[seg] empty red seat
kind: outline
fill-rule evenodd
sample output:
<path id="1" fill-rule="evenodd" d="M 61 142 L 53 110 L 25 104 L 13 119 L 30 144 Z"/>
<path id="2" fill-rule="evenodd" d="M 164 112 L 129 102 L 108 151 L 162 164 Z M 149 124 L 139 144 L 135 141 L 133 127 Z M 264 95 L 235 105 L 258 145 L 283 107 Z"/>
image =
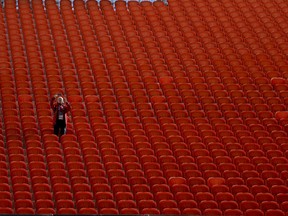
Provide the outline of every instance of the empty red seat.
<path id="1" fill-rule="evenodd" d="M 229 187 L 226 185 L 214 185 L 210 187 L 211 189 L 211 191 L 214 195 L 220 192 L 228 192 L 229 191 Z"/>
<path id="2" fill-rule="evenodd" d="M 160 209 L 162 211 L 167 208 L 177 208 L 177 203 L 173 200 L 159 200 L 158 206 Z"/>
<path id="3" fill-rule="evenodd" d="M 261 210 L 266 211 L 270 209 L 279 209 L 280 206 L 279 205 L 276 201 L 265 201 L 261 202 L 260 206 Z"/>
<path id="4" fill-rule="evenodd" d="M 135 208 L 124 208 L 120 210 L 120 214 L 128 214 L 126 215 L 133 214 L 139 214 L 139 210 Z"/>
<path id="5" fill-rule="evenodd" d="M 79 214 L 87 214 L 85 215 L 90 214 L 97 214 L 98 213 L 96 209 L 94 208 L 82 208 L 79 210 Z"/>
<path id="6" fill-rule="evenodd" d="M 197 206 L 197 202 L 196 202 L 193 200 L 182 200 L 178 202 L 178 206 L 180 210 L 181 208 L 182 212 L 185 208 L 196 208 Z"/>
<path id="7" fill-rule="evenodd" d="M 260 203 L 266 201 L 274 201 L 274 196 L 270 193 L 257 193 L 255 196 L 255 200 L 259 202 Z"/>
<path id="8" fill-rule="evenodd" d="M 141 210 L 140 213 L 143 214 L 160 214 L 160 211 L 156 208 L 145 208 Z"/>
<path id="9" fill-rule="evenodd" d="M 194 208 L 187 208 L 183 210 L 182 213 L 182 214 L 187 215 L 200 215 L 201 213 L 200 209 Z"/>
<path id="10" fill-rule="evenodd" d="M 112 209 L 116 207 L 116 205 L 115 201 L 107 199 L 108 200 L 101 199 L 103 200 L 98 200 L 97 203 L 97 205 L 100 210 L 101 213 L 102 209 Z"/>
<path id="11" fill-rule="evenodd" d="M 17 208 L 16 213 L 19 214 L 35 214 L 35 210 L 32 208 L 26 207 L 28 208 L 24 207 L 20 207 L 22 208 Z"/>
<path id="12" fill-rule="evenodd" d="M 202 200 L 198 205 L 199 209 L 202 211 L 204 211 L 206 209 L 217 209 L 219 207 L 217 202 L 213 200 Z"/>
<path id="13" fill-rule="evenodd" d="M 230 215 L 233 216 L 231 215 L 235 216 L 233 215 L 238 216 L 236 215 L 242 216 L 243 214 L 243 212 L 241 210 L 237 209 L 228 209 L 224 211 L 224 215 L 228 215 L 226 216 Z"/>
<path id="14" fill-rule="evenodd" d="M 13 214 L 14 212 L 15 211 L 11 208 L 7 207 L 1 207 L 1 211 L 0 209 L 1 214 Z"/>
<path id="15" fill-rule="evenodd" d="M 259 208 L 259 204 L 255 201 L 245 201 L 245 200 L 241 202 L 240 205 L 240 209 L 244 212 L 245 212 L 250 209 L 252 209 Z"/>
<path id="16" fill-rule="evenodd" d="M 203 215 L 208 215 L 206 216 L 211 215 L 216 215 L 214 216 L 220 215 L 218 216 L 223 215 L 222 211 L 219 209 L 211 209 L 209 208 L 204 210 Z"/>
<path id="17" fill-rule="evenodd" d="M 285 216 L 285 212 L 279 209 L 270 209 L 266 211 L 266 215 L 268 216 L 272 215 L 270 216 L 274 215 Z"/>
<path id="18" fill-rule="evenodd" d="M 249 209 L 245 212 L 245 216 L 254 216 L 252 215 L 257 216 L 264 216 L 264 212 L 262 210 L 258 209 Z"/>

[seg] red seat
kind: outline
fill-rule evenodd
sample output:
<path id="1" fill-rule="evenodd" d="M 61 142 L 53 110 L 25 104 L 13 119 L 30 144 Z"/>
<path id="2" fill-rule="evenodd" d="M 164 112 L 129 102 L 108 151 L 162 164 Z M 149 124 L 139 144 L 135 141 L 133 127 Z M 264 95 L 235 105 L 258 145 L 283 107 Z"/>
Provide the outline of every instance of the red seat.
<path id="1" fill-rule="evenodd" d="M 226 185 L 212 185 L 214 186 L 210 187 L 211 192 L 215 195 L 216 194 L 218 194 L 220 195 L 216 195 L 218 196 L 222 196 L 220 194 L 219 193 L 229 192 L 229 187 Z"/>
<path id="2" fill-rule="evenodd" d="M 257 193 L 255 196 L 255 200 L 259 202 L 260 203 L 266 201 L 274 201 L 274 196 L 270 193 Z"/>
<path id="3" fill-rule="evenodd" d="M 41 208 L 37 210 L 36 213 L 39 214 L 55 214 L 55 210 L 52 208 Z"/>
<path id="4" fill-rule="evenodd" d="M 180 208 L 182 211 L 186 208 L 197 208 L 197 202 L 193 200 L 182 200 L 179 202 L 178 203 L 179 210 Z"/>
<path id="5" fill-rule="evenodd" d="M 271 209 L 267 210 L 265 215 L 268 216 L 274 216 L 276 215 L 279 216 L 277 215 L 281 216 L 285 216 L 285 212 L 279 209 Z"/>
<path id="6" fill-rule="evenodd" d="M 249 192 L 249 188 L 245 185 L 232 185 L 231 187 L 231 191 L 234 195 L 234 196 L 238 193 L 244 193 Z"/>
<path id="7" fill-rule="evenodd" d="M 171 189 L 171 190 L 174 194 L 186 192 L 189 192 L 190 190 L 189 186 L 185 184 L 177 184 L 179 185 L 175 184 L 177 185 L 173 185 Z"/>
<path id="8" fill-rule="evenodd" d="M 125 214 L 129 215 L 130 214 L 135 214 L 133 215 L 138 214 L 139 214 L 139 210 L 135 208 L 124 208 L 120 210 L 120 214 Z"/>
<path id="9" fill-rule="evenodd" d="M 288 210 L 288 201 L 284 201 L 286 202 L 281 203 L 281 209 L 285 212 L 287 212 Z"/>
<path id="10" fill-rule="evenodd" d="M 12 209 L 12 201 L 8 199 L 2 199 L 0 203 L 1 209 L 3 208 L 7 208 L 8 209 L 4 209 L 8 211 L 9 208 Z"/>
<path id="11" fill-rule="evenodd" d="M 21 208 L 19 209 L 24 208 L 29 208 L 33 209 L 33 204 L 31 200 L 25 199 L 19 199 L 15 201 L 15 208 L 17 209 Z"/>
<path id="12" fill-rule="evenodd" d="M 181 211 L 177 208 L 166 208 L 162 210 L 162 214 L 175 215 L 180 215 L 181 213 Z"/>
<path id="13" fill-rule="evenodd" d="M 154 215 L 155 213 L 155 215 L 160 214 L 160 211 L 156 208 L 145 208 L 141 210 L 140 213 L 141 214 L 150 214 Z"/>
<path id="14" fill-rule="evenodd" d="M 162 212 L 165 208 L 177 208 L 177 203 L 173 200 L 159 200 L 158 206 Z"/>
<path id="15" fill-rule="evenodd" d="M 208 209 L 210 208 L 206 209 L 203 211 L 203 215 L 208 215 L 206 216 L 213 215 L 218 216 L 223 215 L 222 211 L 219 209 Z"/>
<path id="16" fill-rule="evenodd" d="M 240 205 L 240 209 L 244 212 L 248 210 L 249 209 L 254 209 L 259 208 L 259 204 L 255 201 L 245 201 L 245 200 L 241 202 Z"/>
<path id="17" fill-rule="evenodd" d="M 195 200 L 198 202 L 200 202 L 204 200 L 213 200 L 214 198 L 213 194 L 212 194 L 208 192 L 198 192 L 195 196 Z"/>
<path id="18" fill-rule="evenodd" d="M 280 208 L 279 204 L 275 201 L 262 201 L 260 205 L 261 210 L 266 211 L 270 209 L 278 209 Z"/>
<path id="19" fill-rule="evenodd" d="M 254 193 L 254 196 L 259 193 L 269 193 L 269 188 L 267 186 L 263 185 L 253 185 L 250 189 L 250 191 L 253 195 Z"/>
<path id="20" fill-rule="evenodd" d="M 14 209 L 7 207 L 1 207 L 0 212 L 2 214 L 13 214 L 14 213 Z"/>
<path id="21" fill-rule="evenodd" d="M 237 209 L 228 209 L 224 211 L 224 215 L 227 216 L 225 215 L 230 216 L 242 216 L 243 214 L 243 212 L 241 210 Z"/>
<path id="22" fill-rule="evenodd" d="M 157 208 L 157 203 L 153 200 L 140 200 L 138 203 L 138 207 L 140 211 L 144 209 L 151 208 Z"/>
<path id="23" fill-rule="evenodd" d="M 175 199 L 178 203 L 182 200 L 192 200 L 194 197 L 192 193 L 188 192 L 177 192 L 175 195 Z"/>
<path id="24" fill-rule="evenodd" d="M 235 195 L 235 200 L 239 203 L 241 203 L 243 201 L 253 201 L 254 199 L 254 198 L 253 194 L 245 192 L 240 192 Z"/>
<path id="25" fill-rule="evenodd" d="M 264 216 L 264 212 L 262 210 L 258 209 L 249 209 L 245 212 L 245 216 Z"/>
<path id="26" fill-rule="evenodd" d="M 234 198 L 233 194 L 232 194 L 228 192 L 219 192 L 215 195 L 215 199 L 218 203 L 224 201 L 229 201 L 234 200 Z"/>
<path id="27" fill-rule="evenodd" d="M 95 204 L 93 200 L 85 199 L 81 199 L 83 200 L 78 200 L 76 203 L 77 210 L 80 211 L 82 209 L 89 208 L 93 208 L 91 209 L 95 208 Z"/>
<path id="28" fill-rule="evenodd" d="M 288 187 L 284 185 L 273 185 L 270 189 L 271 192 L 274 196 L 280 193 L 288 193 Z"/>
<path id="29" fill-rule="evenodd" d="M 226 211 L 228 209 L 238 209 L 238 203 L 234 201 L 230 200 L 230 201 L 223 200 L 225 201 L 221 201 L 219 205 L 219 206 L 222 211 Z"/>
<path id="30" fill-rule="evenodd" d="M 31 214 L 29 215 L 34 214 L 35 214 L 35 210 L 32 208 L 26 207 L 28 208 L 22 207 L 21 208 L 17 208 L 16 211 L 17 214 Z"/>
<path id="31" fill-rule="evenodd" d="M 203 211 L 206 209 L 217 209 L 218 207 L 218 203 L 216 201 L 212 200 L 202 200 L 198 205 L 200 210 Z"/>
<path id="32" fill-rule="evenodd" d="M 95 214 L 93 215 L 98 214 L 97 210 L 94 208 L 82 208 L 79 210 L 79 214 L 84 214 L 88 215 L 89 214 L 90 215 Z"/>
<path id="33" fill-rule="evenodd" d="M 183 210 L 182 213 L 184 215 L 201 215 L 201 213 L 200 209 L 194 208 L 187 208 Z"/>
<path id="34" fill-rule="evenodd" d="M 100 210 L 100 214 L 101 214 L 101 210 L 104 209 L 112 209 L 116 207 L 116 205 L 115 201 L 107 199 L 108 200 L 101 199 L 103 200 L 98 200 L 97 202 L 97 206 Z"/>
<path id="35" fill-rule="evenodd" d="M 255 185 L 264 185 L 264 180 L 260 178 L 256 177 L 251 177 L 246 180 L 246 184 L 250 187 L 254 186 Z"/>
<path id="36" fill-rule="evenodd" d="M 119 211 L 117 209 L 113 208 L 104 208 L 100 209 L 99 213 L 102 214 L 119 214 Z"/>

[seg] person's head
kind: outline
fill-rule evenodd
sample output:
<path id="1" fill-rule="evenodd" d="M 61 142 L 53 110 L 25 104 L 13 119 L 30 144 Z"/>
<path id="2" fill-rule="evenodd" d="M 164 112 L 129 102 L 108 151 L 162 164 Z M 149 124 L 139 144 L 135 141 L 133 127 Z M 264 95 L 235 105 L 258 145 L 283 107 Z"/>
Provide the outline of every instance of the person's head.
<path id="1" fill-rule="evenodd" d="M 58 97 L 57 102 L 59 104 L 64 104 L 64 100 L 63 97 Z"/>

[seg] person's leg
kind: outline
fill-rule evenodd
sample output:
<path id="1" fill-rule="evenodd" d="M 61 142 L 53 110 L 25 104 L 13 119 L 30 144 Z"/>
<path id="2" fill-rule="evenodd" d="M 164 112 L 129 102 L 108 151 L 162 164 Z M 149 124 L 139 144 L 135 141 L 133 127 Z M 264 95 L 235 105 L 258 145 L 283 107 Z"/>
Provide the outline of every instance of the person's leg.
<path id="1" fill-rule="evenodd" d="M 65 122 L 61 122 L 60 129 L 60 136 L 64 135 L 65 133 L 66 135 L 66 126 Z"/>
<path id="2" fill-rule="evenodd" d="M 64 126 L 60 128 L 60 136 L 64 135 L 65 133 L 66 135 L 66 127 Z"/>
<path id="3" fill-rule="evenodd" d="M 59 125 L 56 123 L 54 126 L 54 134 L 58 136 L 59 136 Z"/>

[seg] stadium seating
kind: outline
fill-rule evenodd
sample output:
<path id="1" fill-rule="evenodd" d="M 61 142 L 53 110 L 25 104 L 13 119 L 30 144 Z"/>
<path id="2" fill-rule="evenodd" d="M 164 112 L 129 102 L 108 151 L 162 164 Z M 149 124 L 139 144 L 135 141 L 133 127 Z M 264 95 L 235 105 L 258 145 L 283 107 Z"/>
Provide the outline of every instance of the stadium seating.
<path id="1" fill-rule="evenodd" d="M 287 17 L 288 3 L 284 0 L 256 1 L 232 0 L 168 0 L 168 5 L 161 1 L 127 1 L 89 0 L 61 0 L 59 5 L 54 0 L 13 1 L 4 0 L 0 9 L 0 86 L 1 90 L 0 147 L 0 214 L 183 214 L 206 215 L 288 215 L 288 148 L 287 95 L 288 85 L 287 58 Z M 72 106 L 66 134 L 59 139 L 53 133 L 52 113 L 49 103 L 50 97 L 59 92 L 64 94 Z"/>

